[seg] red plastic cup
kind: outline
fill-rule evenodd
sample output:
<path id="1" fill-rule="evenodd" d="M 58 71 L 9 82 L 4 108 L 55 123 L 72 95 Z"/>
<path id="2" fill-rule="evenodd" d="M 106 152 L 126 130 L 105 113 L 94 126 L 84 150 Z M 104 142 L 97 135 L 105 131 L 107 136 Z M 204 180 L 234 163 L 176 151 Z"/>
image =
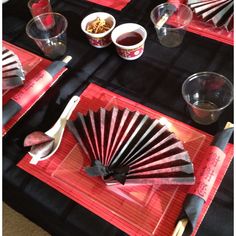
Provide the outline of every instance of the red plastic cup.
<path id="1" fill-rule="evenodd" d="M 51 9 L 50 1 L 48 0 L 30 0 L 28 3 L 28 7 L 33 17 L 34 17 L 41 14 L 49 12 L 52 12 L 52 7 Z"/>

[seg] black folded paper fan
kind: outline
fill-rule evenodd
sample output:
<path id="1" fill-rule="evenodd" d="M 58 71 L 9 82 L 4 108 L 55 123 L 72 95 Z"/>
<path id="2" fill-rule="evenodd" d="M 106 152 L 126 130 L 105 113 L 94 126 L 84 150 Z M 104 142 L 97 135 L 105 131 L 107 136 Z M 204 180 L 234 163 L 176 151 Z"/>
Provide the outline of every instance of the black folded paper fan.
<path id="1" fill-rule="evenodd" d="M 187 3 L 194 13 L 200 17 L 203 21 L 208 22 L 212 22 L 213 24 L 216 28 L 220 27 L 224 27 L 227 31 L 232 31 L 233 29 L 234 15 L 234 1 L 232 0 L 187 0 Z"/>
<path id="2" fill-rule="evenodd" d="M 143 115 L 138 112 L 133 112 L 127 109 L 121 110 L 115 107 L 108 111 L 101 107 L 97 112 L 90 111 L 85 115 L 78 113 L 78 118 L 74 121 L 68 121 L 67 125 L 78 141 L 80 145 L 91 161 L 91 167 L 84 167 L 88 175 L 93 176 L 101 176 L 107 185 L 111 185 L 119 182 L 123 184 L 193 184 L 195 180 L 194 175 L 193 165 L 190 158 L 181 141 L 176 138 L 175 134 L 169 131 L 166 125 L 161 125 L 158 119 L 150 119 L 147 115 Z"/>
<path id="3" fill-rule="evenodd" d="M 4 90 L 11 89 L 23 85 L 25 78 L 24 70 L 18 57 L 15 53 L 10 50 L 3 47 L 2 50 L 2 87 Z"/>

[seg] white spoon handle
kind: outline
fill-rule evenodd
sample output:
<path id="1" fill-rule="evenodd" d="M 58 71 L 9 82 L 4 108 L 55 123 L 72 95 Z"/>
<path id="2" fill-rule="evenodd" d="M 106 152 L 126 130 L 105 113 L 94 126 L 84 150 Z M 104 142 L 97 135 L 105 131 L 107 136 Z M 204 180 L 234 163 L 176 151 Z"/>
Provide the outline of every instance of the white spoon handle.
<path id="1" fill-rule="evenodd" d="M 73 96 L 70 100 L 66 106 L 59 119 L 64 119 L 68 120 L 71 114 L 77 105 L 80 100 L 80 97 L 78 96 Z"/>
<path id="2" fill-rule="evenodd" d="M 66 120 L 68 120 L 71 114 L 77 105 L 80 100 L 80 97 L 76 96 L 73 96 L 68 103 L 65 108 L 61 115 L 57 121 L 51 129 L 46 132 L 46 134 L 50 136 L 55 138 L 56 143 L 54 147 L 54 150 L 46 156 L 44 157 L 39 157 L 36 155 L 29 154 L 33 157 L 31 158 L 30 164 L 36 165 L 39 161 L 42 161 L 47 159 L 53 155 L 59 147 L 64 130 L 66 124 Z"/>
<path id="3" fill-rule="evenodd" d="M 29 163 L 35 165 L 40 161 L 40 158 L 34 157 L 33 156 Z"/>

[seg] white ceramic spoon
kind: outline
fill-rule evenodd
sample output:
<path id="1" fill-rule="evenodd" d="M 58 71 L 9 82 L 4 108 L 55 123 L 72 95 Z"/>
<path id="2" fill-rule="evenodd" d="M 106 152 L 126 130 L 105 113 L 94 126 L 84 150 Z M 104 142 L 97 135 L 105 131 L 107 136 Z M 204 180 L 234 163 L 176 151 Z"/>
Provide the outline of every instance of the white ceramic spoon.
<path id="1" fill-rule="evenodd" d="M 68 103 L 65 108 L 61 115 L 57 121 L 53 126 L 53 127 L 44 133 L 53 138 L 54 138 L 54 144 L 52 149 L 50 153 L 46 156 L 42 157 L 39 153 L 39 155 L 32 154 L 30 151 L 29 153 L 32 157 L 30 164 L 34 164 L 35 165 L 40 161 L 42 161 L 47 159 L 51 157 L 57 150 L 60 145 L 61 141 L 67 121 L 80 100 L 80 97 L 76 96 L 73 96 Z"/>

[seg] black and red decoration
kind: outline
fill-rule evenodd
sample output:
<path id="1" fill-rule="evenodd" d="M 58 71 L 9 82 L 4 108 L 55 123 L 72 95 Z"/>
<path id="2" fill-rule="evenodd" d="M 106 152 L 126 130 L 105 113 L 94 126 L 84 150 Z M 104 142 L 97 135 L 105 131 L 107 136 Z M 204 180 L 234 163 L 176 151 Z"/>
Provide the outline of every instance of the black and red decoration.
<path id="1" fill-rule="evenodd" d="M 14 115 L 15 115 L 30 102 L 34 100 L 38 99 L 39 95 L 38 93 L 46 88 L 54 79 L 60 71 L 64 70 L 64 68 L 67 64 L 72 58 L 71 56 L 67 56 L 61 61 L 55 61 L 52 63 L 46 68 L 39 71 L 33 80 L 26 80 L 26 81 L 22 87 L 22 89 L 12 96 L 3 106 L 3 117 L 2 121 L 3 125 L 6 125 Z M 27 96 L 24 95 L 27 94 Z"/>
<path id="2" fill-rule="evenodd" d="M 119 182 L 123 184 L 193 184 L 195 180 L 193 165 L 188 153 L 184 148 L 183 143 L 176 138 L 175 134 L 169 131 L 166 125 L 160 124 L 159 120 L 150 118 L 146 115 L 143 115 L 136 111 L 131 111 L 127 109 L 121 110 L 114 106 L 110 111 L 102 108 L 95 112 L 90 110 L 85 115 L 78 113 L 77 119 L 73 121 L 68 121 L 68 126 L 70 130 L 74 135 L 82 148 L 91 161 L 91 167 L 84 167 L 88 175 L 93 176 L 101 176 L 108 186 Z"/>
<path id="3" fill-rule="evenodd" d="M 205 151 L 205 153 L 202 157 L 202 162 L 197 171 L 196 176 L 196 183 L 192 186 L 190 188 L 184 202 L 182 210 L 178 219 L 178 223 L 175 231 L 172 236 L 176 236 L 177 235 L 182 236 L 182 234 L 187 236 L 191 234 L 196 226 L 199 216 L 202 210 L 205 203 L 208 199 L 211 191 L 219 174 L 221 168 L 226 157 L 225 150 L 234 130 L 234 126 L 232 123 L 228 122 L 223 130 L 217 133 L 214 138 L 211 144 Z M 177 231 L 182 230 L 181 234 Z M 183 222 L 187 222 L 184 226 Z"/>
<path id="4" fill-rule="evenodd" d="M 5 90 L 12 89 L 19 86 L 23 85 L 25 78 L 24 70 L 18 57 L 15 53 L 8 49 L 4 47 L 2 49 L 2 89 Z"/>
<path id="5" fill-rule="evenodd" d="M 187 0 L 187 3 L 194 13 L 198 16 L 205 22 L 210 22 L 217 28 L 221 28 L 219 27 L 225 28 L 228 32 L 233 31 L 234 13 L 234 4 L 233 0 Z"/>

